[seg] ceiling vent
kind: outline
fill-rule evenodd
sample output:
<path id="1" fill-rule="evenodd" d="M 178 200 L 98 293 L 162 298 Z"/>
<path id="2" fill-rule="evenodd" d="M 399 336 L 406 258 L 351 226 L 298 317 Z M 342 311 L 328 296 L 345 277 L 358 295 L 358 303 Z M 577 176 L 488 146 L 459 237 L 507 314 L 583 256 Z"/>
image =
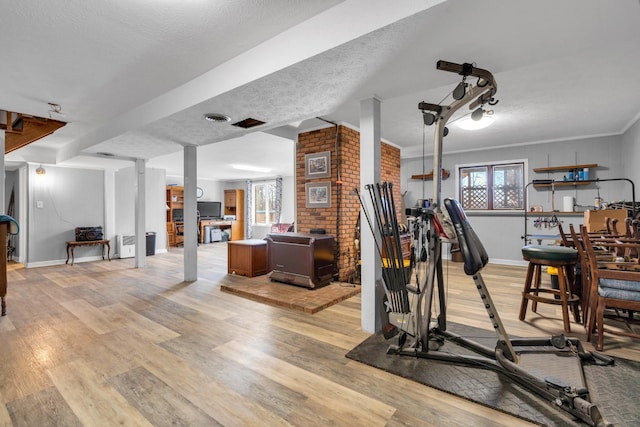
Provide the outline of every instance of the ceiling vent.
<path id="1" fill-rule="evenodd" d="M 232 124 L 233 126 L 240 127 L 246 129 L 252 128 L 260 125 L 265 124 L 265 122 L 252 118 L 248 118 Z"/>
<path id="2" fill-rule="evenodd" d="M 230 117 L 223 114 L 215 113 L 208 113 L 203 116 L 206 121 L 217 123 L 225 123 L 230 121 L 231 119 Z"/>

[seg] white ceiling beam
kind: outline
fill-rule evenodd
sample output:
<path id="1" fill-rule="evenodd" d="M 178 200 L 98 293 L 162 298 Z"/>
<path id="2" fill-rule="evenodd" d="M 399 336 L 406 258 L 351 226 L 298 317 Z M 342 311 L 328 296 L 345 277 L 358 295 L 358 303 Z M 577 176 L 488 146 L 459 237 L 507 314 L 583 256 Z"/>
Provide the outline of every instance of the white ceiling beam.
<path id="1" fill-rule="evenodd" d="M 148 124 L 260 78 L 345 43 L 389 24 L 440 4 L 446 0 L 406 0 L 395 2 L 380 0 L 348 0 L 274 37 L 181 86 L 129 111 L 124 112 L 103 126 L 68 144 L 59 151 L 57 158 L 59 162 L 69 159 L 92 146 Z"/>

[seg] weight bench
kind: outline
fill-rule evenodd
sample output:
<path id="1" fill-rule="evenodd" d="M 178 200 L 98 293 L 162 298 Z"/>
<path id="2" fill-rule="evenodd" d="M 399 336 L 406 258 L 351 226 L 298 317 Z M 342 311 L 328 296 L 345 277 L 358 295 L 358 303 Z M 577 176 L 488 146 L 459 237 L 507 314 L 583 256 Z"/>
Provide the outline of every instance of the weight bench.
<path id="1" fill-rule="evenodd" d="M 400 334 L 398 345 L 390 346 L 387 353 L 448 362 L 495 371 L 590 425 L 608 425 L 603 419 L 596 405 L 589 401 L 589 394 L 582 372 L 582 360 L 600 364 L 613 364 L 613 359 L 600 354 L 585 351 L 579 340 L 561 335 L 548 338 L 531 338 L 511 339 L 508 335 L 492 300 L 488 289 L 482 277 L 481 271 L 489 261 L 488 254 L 469 222 L 459 202 L 453 199 L 444 199 L 446 214 L 437 214 L 433 211 L 425 211 L 429 221 L 448 224 L 455 232 L 455 236 L 450 235 L 442 236 L 449 241 L 459 245 L 463 260 L 463 267 L 466 274 L 472 277 L 498 338 L 494 349 L 446 330 L 446 322 L 439 319 L 436 326 L 430 328 L 430 310 L 426 309 L 423 319 L 427 326 L 415 325 L 408 329 L 414 331 L 427 330 L 429 345 L 420 345 L 419 338 L 412 344 L 406 345 L 406 334 Z M 480 356 L 438 351 L 445 340 L 472 351 Z M 562 378 L 545 373 L 545 369 L 566 362 Z M 435 228 L 446 232 L 447 227 L 439 223 Z M 426 299 L 432 298 L 427 292 Z"/>

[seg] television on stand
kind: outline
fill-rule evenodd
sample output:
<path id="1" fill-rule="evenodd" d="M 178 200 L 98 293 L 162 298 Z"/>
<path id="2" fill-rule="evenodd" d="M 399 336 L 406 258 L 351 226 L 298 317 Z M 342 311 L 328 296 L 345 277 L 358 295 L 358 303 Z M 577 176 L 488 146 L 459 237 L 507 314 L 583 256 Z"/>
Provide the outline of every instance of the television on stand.
<path id="1" fill-rule="evenodd" d="M 201 219 L 220 219 L 222 216 L 221 202 L 213 201 L 197 201 L 197 209 L 199 213 Z"/>

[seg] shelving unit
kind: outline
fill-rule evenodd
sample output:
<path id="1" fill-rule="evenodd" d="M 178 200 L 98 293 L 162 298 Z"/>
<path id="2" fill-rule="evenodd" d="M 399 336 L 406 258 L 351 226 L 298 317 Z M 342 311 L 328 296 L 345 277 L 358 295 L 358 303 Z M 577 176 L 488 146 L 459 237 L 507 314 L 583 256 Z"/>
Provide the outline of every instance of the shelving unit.
<path id="1" fill-rule="evenodd" d="M 547 167 L 533 168 L 533 172 L 538 173 L 573 172 L 574 176 L 577 176 L 580 170 L 597 168 L 599 164 L 583 164 L 579 165 L 567 165 Z M 537 188 L 544 187 L 552 187 L 550 186 L 560 187 L 569 186 L 573 187 L 587 185 L 594 180 L 578 180 L 576 179 L 568 181 L 551 179 L 551 180 L 536 180 L 533 181 L 533 186 Z M 535 182 L 537 181 L 545 181 L 543 182 Z"/>
<path id="2" fill-rule="evenodd" d="M 584 216 L 585 212 L 529 212 L 529 207 L 527 201 L 527 190 L 530 185 L 536 186 L 538 180 L 534 180 L 526 185 L 524 190 L 525 198 L 524 202 L 525 206 L 524 219 L 524 235 L 521 237 L 527 242 L 533 240 L 555 240 L 556 235 L 538 235 L 528 234 L 528 217 L 531 216 Z M 629 183 L 631 187 L 631 196 L 632 202 L 630 211 L 632 218 L 636 218 L 637 212 L 635 193 L 635 185 L 633 181 L 627 178 L 616 178 L 600 179 L 596 178 L 582 181 L 568 182 L 563 181 L 545 180 L 544 187 L 566 183 L 568 185 L 572 185 L 577 182 L 580 185 L 587 185 L 593 183 L 621 181 Z M 594 168 L 598 166 L 597 164 L 588 164 L 586 165 L 562 166 L 547 168 L 535 168 L 533 172 L 551 172 L 566 171 L 571 169 L 590 168 Z"/>
<path id="3" fill-rule="evenodd" d="M 178 236 L 176 230 L 176 223 L 181 224 L 183 221 L 176 221 L 174 215 L 176 209 L 184 209 L 184 187 L 180 186 L 166 186 L 166 205 L 168 209 L 166 211 L 166 225 L 168 240 L 167 238 L 168 245 L 172 247 L 184 241 L 183 236 Z"/>
<path id="4" fill-rule="evenodd" d="M 224 205 L 224 215 L 232 215 L 236 218 L 232 223 L 231 240 L 244 240 L 244 226 L 245 222 L 244 215 L 245 217 L 244 208 L 244 190 L 240 189 L 234 189 L 232 190 L 225 190 Z"/>
<path id="5" fill-rule="evenodd" d="M 582 216 L 584 212 L 561 211 L 530 212 L 526 197 L 527 189 L 530 184 L 535 188 L 554 190 L 559 187 L 572 187 L 587 186 L 596 180 L 577 180 L 578 173 L 586 168 L 590 170 L 597 168 L 599 164 L 577 164 L 575 165 L 564 165 L 533 168 L 533 173 L 547 173 L 548 179 L 536 179 L 529 183 L 525 188 L 525 213 L 524 217 L 525 227 L 524 238 L 526 243 L 532 240 L 538 240 L 538 244 L 543 240 L 555 240 L 560 236 L 557 234 L 550 235 L 544 234 L 528 234 L 528 223 L 529 217 L 545 218 L 543 223 L 547 224 L 547 218 L 551 219 L 550 224 L 559 223 L 563 221 L 557 217 L 568 216 Z M 577 179 L 567 180 L 557 180 L 552 177 L 557 173 L 570 173 Z M 545 230 L 549 231 L 545 225 Z M 553 224 L 551 228 L 556 227 Z M 554 193 L 551 197 L 555 197 Z M 552 206 L 556 204 L 552 202 Z"/>

